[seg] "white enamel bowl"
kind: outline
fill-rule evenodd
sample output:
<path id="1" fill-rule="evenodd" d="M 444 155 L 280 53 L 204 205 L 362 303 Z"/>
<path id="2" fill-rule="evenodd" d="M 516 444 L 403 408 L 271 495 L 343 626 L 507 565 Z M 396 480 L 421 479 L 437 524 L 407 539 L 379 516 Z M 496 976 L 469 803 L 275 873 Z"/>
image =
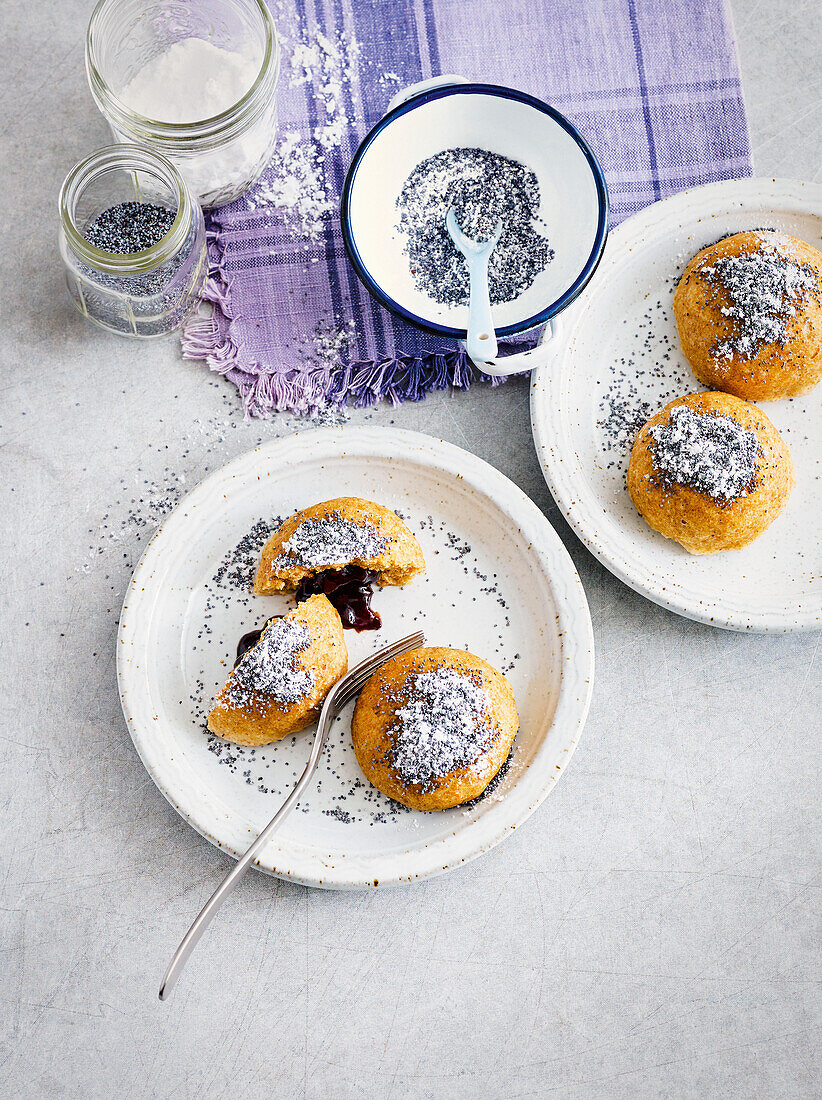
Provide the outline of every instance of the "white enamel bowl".
<path id="1" fill-rule="evenodd" d="M 593 154 L 575 127 L 550 106 L 525 93 L 494 85 L 455 83 L 461 78 L 445 77 L 413 87 L 396 98 L 390 111 L 365 138 L 354 157 L 345 182 L 341 206 L 342 229 L 347 250 L 357 274 L 373 295 L 387 308 L 436 335 L 465 339 L 468 307 L 440 305 L 415 286 L 399 230 L 396 200 L 408 176 L 420 162 L 448 148 L 477 147 L 515 159 L 535 172 L 539 185 L 544 231 L 554 251 L 554 258 L 528 289 L 514 301 L 493 307 L 494 323 L 498 337 L 510 336 L 543 324 L 567 306 L 582 290 L 598 264 L 607 232 L 608 207 L 604 176 Z"/>

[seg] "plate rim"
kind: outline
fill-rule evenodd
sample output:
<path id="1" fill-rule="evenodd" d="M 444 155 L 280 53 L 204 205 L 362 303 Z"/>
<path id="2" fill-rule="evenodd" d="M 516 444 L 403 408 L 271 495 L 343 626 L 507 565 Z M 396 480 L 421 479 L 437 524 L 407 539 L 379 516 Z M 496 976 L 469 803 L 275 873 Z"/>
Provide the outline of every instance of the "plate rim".
<path id="1" fill-rule="evenodd" d="M 530 388 L 531 428 L 538 461 L 549 489 L 562 514 L 582 543 L 613 575 L 642 596 L 676 614 L 713 627 L 749 633 L 780 634 L 822 629 L 820 609 L 797 610 L 745 609 L 714 599 L 697 607 L 685 594 L 678 598 L 667 586 L 653 582 L 634 560 L 638 555 L 621 551 L 619 538 L 601 537 L 595 523 L 597 507 L 588 506 L 585 496 L 575 492 L 572 464 L 557 454 L 554 445 L 561 436 L 551 418 L 562 413 L 561 390 L 553 381 L 555 361 L 533 371 Z M 715 200 L 720 211 L 770 201 L 776 210 L 787 210 L 790 202 L 796 211 L 822 218 L 822 184 L 798 180 L 766 177 L 748 177 L 713 182 L 679 192 L 644 208 L 610 231 L 602 262 L 590 286 L 618 267 L 631 247 L 637 245 L 641 234 L 662 221 L 677 222 L 695 202 Z M 583 297 L 566 312 L 567 324 L 560 356 L 565 356 L 587 310 L 587 300 Z"/>
<path id="2" fill-rule="evenodd" d="M 208 474 L 181 499 L 156 530 L 144 549 L 125 593 L 116 642 L 118 687 L 124 718 L 136 750 L 152 781 L 183 819 L 212 844 L 236 858 L 242 850 L 217 837 L 174 787 L 174 772 L 180 768 L 157 756 L 157 739 L 147 735 L 145 717 L 132 708 L 130 698 L 149 698 L 146 687 L 148 673 L 140 667 L 138 642 L 147 642 L 155 593 L 151 593 L 151 571 L 174 547 L 164 545 L 169 524 L 176 526 L 185 509 L 204 499 L 225 477 L 252 476 L 255 463 L 301 446 L 320 450 L 325 460 L 352 452 L 368 457 L 409 460 L 438 469 L 456 468 L 504 514 L 540 533 L 539 566 L 550 586 L 558 617 L 560 675 L 554 720 L 564 727 L 559 751 L 563 753 L 562 767 L 534 783 L 539 768 L 525 770 L 520 780 L 525 800 L 513 801 L 514 788 L 491 812 L 469 824 L 468 829 L 492 818 L 493 833 L 472 843 L 458 844 L 468 830 L 459 830 L 422 847 L 382 856 L 380 873 L 371 878 L 352 876 L 343 859 L 335 866 L 307 873 L 307 866 L 318 859 L 294 854 L 286 866 L 273 856 L 284 852 L 274 839 L 254 866 L 271 875 L 306 885 L 332 889 L 354 889 L 401 884 L 442 874 L 489 851 L 529 817 L 557 783 L 573 753 L 587 717 L 594 682 L 594 644 L 591 617 L 583 587 L 570 555 L 546 516 L 522 490 L 489 463 L 455 445 L 424 433 L 374 426 L 305 429 L 266 442 L 239 455 Z M 411 873 L 394 866 L 410 859 Z M 508 803 L 513 813 L 503 811 Z M 435 857 L 425 860 L 426 851 Z"/>

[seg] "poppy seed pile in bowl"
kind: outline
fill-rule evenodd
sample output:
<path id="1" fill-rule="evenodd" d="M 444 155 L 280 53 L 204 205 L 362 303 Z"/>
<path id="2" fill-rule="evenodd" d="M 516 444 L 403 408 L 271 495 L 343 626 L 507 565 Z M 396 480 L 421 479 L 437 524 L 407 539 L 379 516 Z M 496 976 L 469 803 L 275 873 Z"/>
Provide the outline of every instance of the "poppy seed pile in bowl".
<path id="1" fill-rule="evenodd" d="M 479 242 L 488 239 L 501 221 L 501 235 L 489 261 L 489 287 L 492 306 L 513 300 L 530 287 L 539 273 L 547 267 L 554 254 L 546 238 L 538 232 L 540 192 L 536 174 L 519 162 L 480 148 L 456 148 L 443 151 L 419 163 L 408 177 L 396 202 L 400 215 L 398 228 L 406 237 L 404 247 L 417 288 L 442 305 L 463 305 L 469 301 L 469 276 L 467 264 L 455 246 L 446 227 L 446 215 L 452 206 L 459 226 L 467 236 Z"/>

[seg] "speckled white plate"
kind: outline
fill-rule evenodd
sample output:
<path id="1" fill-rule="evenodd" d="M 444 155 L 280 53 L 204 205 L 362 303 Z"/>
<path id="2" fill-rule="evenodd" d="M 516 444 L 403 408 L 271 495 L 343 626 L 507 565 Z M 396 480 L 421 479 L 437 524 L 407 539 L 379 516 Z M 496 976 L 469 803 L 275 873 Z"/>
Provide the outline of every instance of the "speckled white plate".
<path id="1" fill-rule="evenodd" d="M 415 433 L 373 427 L 312 430 L 259 447 L 212 474 L 182 501 L 149 543 L 125 599 L 118 641 L 118 671 L 123 710 L 135 744 L 150 775 L 178 812 L 205 837 L 236 856 L 266 824 L 302 769 L 309 750 L 310 731 L 261 749 L 244 749 L 212 737 L 204 730 L 203 715 L 225 678 L 239 637 L 290 603 L 286 598 L 250 596 L 247 585 L 267 530 L 259 526 L 245 551 L 236 549 L 255 524 L 343 494 L 373 499 L 399 511 L 420 540 L 429 571 L 406 587 L 377 590 L 373 603 L 384 619 L 380 632 L 345 632 L 352 664 L 380 645 L 423 627 L 429 643 L 470 649 L 507 673 L 516 696 L 522 724 L 509 765 L 495 789 L 470 806 L 433 814 L 411 812 L 383 797 L 362 777 L 350 743 L 351 706 L 339 718 L 310 792 L 283 826 L 260 860 L 262 870 L 303 883 L 330 888 L 354 888 L 396 883 L 438 874 L 486 852 L 526 819 L 553 787 L 573 752 L 588 709 L 593 673 L 593 639 L 586 599 L 571 560 L 543 513 L 512 483 L 483 461 L 449 444 Z"/>
<path id="2" fill-rule="evenodd" d="M 761 405 L 788 443 L 796 466 L 797 484 L 785 512 L 757 541 L 742 550 L 695 557 L 649 528 L 635 511 L 626 488 L 625 472 L 636 429 L 671 398 L 702 389 L 681 354 L 671 308 L 672 293 L 689 259 L 703 247 L 728 234 L 758 227 L 776 227 L 822 248 L 822 186 L 794 181 L 747 179 L 712 184 L 685 192 L 647 208 L 611 232 L 602 262 L 585 295 L 563 314 L 563 333 L 554 362 L 534 373 L 531 394 L 532 427 L 539 460 L 552 494 L 579 538 L 614 574 L 641 594 L 677 613 L 718 627 L 770 633 L 821 628 L 822 618 L 822 386 L 801 398 Z"/>

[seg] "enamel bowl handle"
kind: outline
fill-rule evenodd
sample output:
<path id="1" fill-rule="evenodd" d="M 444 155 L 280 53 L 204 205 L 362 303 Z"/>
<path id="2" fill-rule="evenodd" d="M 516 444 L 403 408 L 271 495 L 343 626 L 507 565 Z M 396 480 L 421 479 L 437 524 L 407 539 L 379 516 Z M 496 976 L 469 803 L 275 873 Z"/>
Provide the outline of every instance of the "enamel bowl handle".
<path id="1" fill-rule="evenodd" d="M 494 358 L 488 361 L 471 358 L 472 363 L 485 374 L 496 377 L 505 377 L 531 370 L 547 365 L 556 353 L 559 328 L 557 317 L 546 322 L 537 345 L 532 349 L 506 356 Z M 462 347 L 467 349 L 464 341 Z"/>

